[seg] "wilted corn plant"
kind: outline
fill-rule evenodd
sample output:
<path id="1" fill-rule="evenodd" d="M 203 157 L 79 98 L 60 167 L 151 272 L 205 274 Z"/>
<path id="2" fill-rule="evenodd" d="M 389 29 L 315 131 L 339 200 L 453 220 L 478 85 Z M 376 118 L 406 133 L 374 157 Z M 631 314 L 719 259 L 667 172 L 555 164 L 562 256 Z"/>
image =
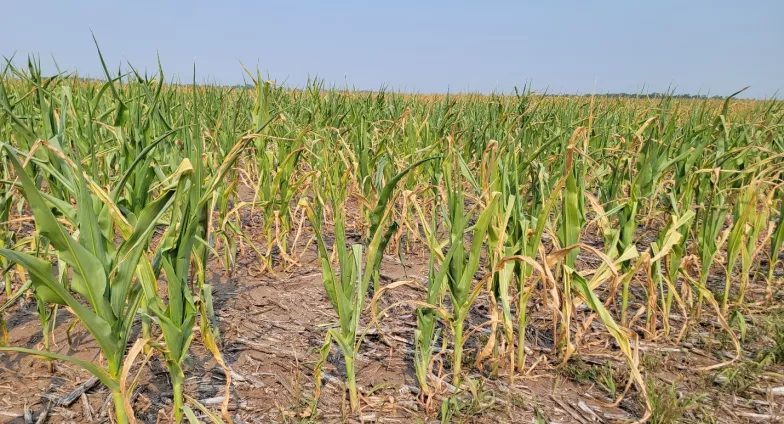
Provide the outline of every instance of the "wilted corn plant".
<path id="1" fill-rule="evenodd" d="M 273 116 L 263 123 L 254 131 L 240 139 L 224 156 L 222 160 L 210 176 L 202 160 L 202 138 L 191 137 L 190 160 L 186 159 L 174 175 L 180 176 L 187 173 L 189 178 L 178 178 L 172 182 L 178 185 L 176 204 L 172 211 L 168 230 L 156 252 L 152 268 L 154 275 L 149 272 L 149 268 L 140 271 L 144 276 L 157 278 L 162 269 L 165 273 L 167 282 L 168 304 L 164 307 L 163 303 L 154 292 L 148 292 L 147 301 L 161 328 L 166 343 L 163 352 L 166 358 L 173 386 L 175 421 L 180 422 L 184 411 L 182 387 L 184 380 L 183 366 L 192 337 L 192 331 L 198 310 L 200 318 L 200 331 L 204 345 L 212 354 L 225 371 L 227 381 L 222 410 L 225 419 L 231 423 L 228 407 L 231 374 L 223 359 L 218 346 L 219 332 L 215 324 L 210 285 L 206 284 L 206 265 L 209 251 L 213 250 L 210 218 L 218 203 L 223 196 L 224 180 L 231 172 L 236 162 L 250 143 L 259 137 L 277 117 Z"/>
<path id="2" fill-rule="evenodd" d="M 768 298 L 772 296 L 772 286 L 775 268 L 777 263 L 779 262 L 779 257 L 784 241 L 784 196 L 782 190 L 776 190 L 780 194 L 777 196 L 780 206 L 776 226 L 770 244 L 770 249 L 768 253 L 769 258 L 768 262 L 767 289 L 766 289 Z"/>
<path id="3" fill-rule="evenodd" d="M 424 159 L 405 169 L 386 182 L 370 215 L 370 236 L 367 248 L 355 243 L 347 252 L 345 231 L 346 215 L 346 187 L 351 173 L 339 166 L 343 161 L 326 162 L 318 181 L 314 185 L 315 205 L 307 205 L 307 215 L 314 229 L 322 270 L 323 283 L 328 297 L 337 313 L 339 321 L 339 329 L 329 329 L 321 353 L 321 361 L 316 369 L 317 387 L 320 385 L 320 369 L 330 349 L 333 340 L 337 343 L 344 357 L 346 370 L 346 381 L 350 398 L 351 411 L 356 412 L 359 407 L 356 380 L 356 361 L 363 337 L 359 334 L 361 327 L 361 317 L 371 278 L 377 278 L 384 250 L 396 228 L 396 223 L 389 223 L 393 193 L 395 186 L 411 169 L 430 159 Z M 338 269 L 333 268 L 332 260 L 322 233 L 324 232 L 323 218 L 325 206 L 329 206 L 333 212 L 334 236 L 333 250 L 338 258 Z"/>
<path id="4" fill-rule="evenodd" d="M 542 247 L 542 237 L 552 209 L 557 199 L 563 184 L 563 180 L 548 194 L 541 167 L 531 168 L 531 164 L 540 153 L 556 140 L 560 134 L 558 133 L 543 143 L 533 152 L 529 153 L 522 149 L 510 154 L 510 161 L 504 165 L 500 183 L 505 198 L 512 202 L 511 211 L 505 212 L 499 224 L 507 225 L 507 229 L 500 228 L 495 232 L 506 233 L 505 249 L 501 259 L 503 268 L 494 270 L 498 273 L 498 297 L 501 304 L 505 338 L 510 348 L 510 374 L 514 373 L 515 367 L 522 372 L 525 362 L 525 344 L 528 301 L 533 293 L 536 281 L 531 281 L 532 274 L 537 267 L 535 260 Z M 516 329 L 512 318 L 510 288 L 512 278 L 514 278 L 517 292 L 516 307 L 517 318 Z M 522 183 L 525 179 L 525 172 L 531 175 L 527 197 L 521 190 Z M 517 331 L 517 342 L 516 353 L 513 348 L 515 331 Z M 541 285 L 547 284 L 542 275 Z M 508 213 L 512 214 L 507 218 Z"/>
<path id="5" fill-rule="evenodd" d="M 702 209 L 698 210 L 697 222 L 700 224 L 697 233 L 697 249 L 700 259 L 699 278 L 698 282 L 700 287 L 707 287 L 711 267 L 720 248 L 726 240 L 725 236 L 720 237 L 722 227 L 725 221 L 726 207 L 726 196 L 719 187 L 719 175 L 714 176 L 709 175 L 702 177 L 697 189 L 697 198 L 706 199 Z M 698 319 L 701 315 L 704 295 L 703 291 L 699 291 L 697 304 L 695 310 L 695 315 Z"/>
<path id="6" fill-rule="evenodd" d="M 3 183 L 0 187 L 0 248 L 7 249 L 13 249 L 15 246 L 16 235 L 8 223 L 14 198 L 12 189 Z M 10 262 L 5 258 L 0 256 L 0 268 L 2 270 L 5 296 L 7 300 L 6 305 L 0 306 L 0 346 L 4 346 L 8 344 L 8 337 L 7 326 L 3 316 L 5 308 L 16 297 L 13 295 L 12 276 L 11 270 L 14 266 L 14 262 Z M 3 180 L 10 181 L 10 171 L 5 158 L 6 151 L 0 148 L 0 159 L 2 162 Z M 19 290 L 19 293 L 23 293 L 25 291 Z"/>
<path id="7" fill-rule="evenodd" d="M 292 181 L 299 161 L 303 154 L 306 129 L 288 129 L 279 135 L 273 135 L 266 125 L 258 138 L 254 139 L 256 175 L 257 180 L 253 204 L 261 206 L 266 247 L 265 259 L 267 268 L 271 269 L 272 259 L 272 250 L 275 246 L 284 260 L 292 261 L 288 253 L 286 238 L 290 228 L 290 211 L 289 204 L 300 186 L 308 179 L 306 175 L 296 181 Z M 252 117 L 252 126 L 257 127 L 275 117 L 273 99 L 275 88 L 273 82 L 263 80 L 258 70 L 255 77 L 246 70 L 255 85 L 255 93 Z"/>
<path id="8" fill-rule="evenodd" d="M 727 313 L 729 304 L 730 292 L 735 265 L 741 252 L 744 247 L 744 243 L 747 233 L 747 224 L 752 217 L 752 212 L 756 212 L 757 208 L 757 201 L 754 185 L 747 185 L 739 194 L 734 209 L 732 227 L 728 237 L 727 248 L 727 261 L 726 266 L 724 290 L 721 304 L 723 313 Z"/>
<path id="9" fill-rule="evenodd" d="M 745 230 L 745 239 L 741 247 L 741 263 L 740 282 L 737 303 L 740 308 L 743 307 L 746 294 L 750 281 L 751 269 L 762 248 L 764 247 L 771 233 L 762 233 L 768 227 L 770 210 L 770 199 L 765 197 L 759 198 L 755 195 L 753 201 L 759 203 L 759 206 L 749 206 L 757 210 L 751 213 L 750 221 Z"/>
<path id="10" fill-rule="evenodd" d="M 431 364 L 436 343 L 442 333 L 438 325 L 438 317 L 444 315 L 441 306 L 443 299 L 445 283 L 452 259 L 457 249 L 462 248 L 462 243 L 452 243 L 445 256 L 442 251 L 448 241 L 442 242 L 438 239 L 439 196 L 437 191 L 434 196 L 431 211 L 430 225 L 424 227 L 427 243 L 429 247 L 430 255 L 428 262 L 428 274 L 425 303 L 416 309 L 417 323 L 414 340 L 414 366 L 419 385 L 425 395 L 431 395 L 431 391 L 428 381 L 431 371 Z M 433 177 L 434 183 L 440 182 L 440 164 L 434 165 Z M 427 218 L 419 205 L 415 203 L 415 208 L 422 223 L 427 223 Z M 465 221 L 459 224 L 462 225 L 454 231 L 462 232 L 466 223 Z M 437 271 L 436 264 L 437 258 L 443 258 Z"/>
<path id="11" fill-rule="evenodd" d="M 153 83 L 138 76 L 139 84 L 126 87 L 131 91 L 135 88 L 142 90 L 141 95 L 127 100 L 122 98 L 122 91 L 113 87 L 114 80 L 106 71 L 108 82 L 103 84 L 100 93 L 111 92 L 115 107 L 100 116 L 114 115 L 113 126 L 106 126 L 110 138 L 121 142 L 120 155 L 112 155 L 95 149 L 103 143 L 91 119 L 81 122 L 84 116 L 74 112 L 80 98 L 71 98 L 66 88 L 62 88 L 59 114 L 52 111 L 56 91 L 43 88 L 39 91 L 37 110 L 50 126 L 54 135 L 49 141 L 38 140 L 27 143 L 33 150 L 27 155 L 30 160 L 28 167 L 39 171 L 35 175 L 47 179 L 47 186 L 55 195 L 40 192 L 43 198 L 75 228 L 79 228 L 84 215 L 76 214 L 69 203 L 72 196 L 77 197 L 74 184 L 78 160 L 72 160 L 64 154 L 65 131 L 71 131 L 77 135 L 69 141 L 76 159 L 82 154 L 89 154 L 81 162 L 86 163 L 90 188 L 101 200 L 94 202 L 99 225 L 105 239 L 114 241 L 114 225 L 125 240 L 129 238 L 144 209 L 152 200 L 153 181 L 164 182 L 167 199 L 178 185 L 178 179 L 190 175 L 193 171 L 186 160 L 174 174 L 167 178 L 163 171 L 167 165 L 174 169 L 178 167 L 178 155 L 162 142 L 177 131 L 170 126 L 162 111 L 157 105 L 161 92 L 163 76 L 161 72 L 154 92 L 147 89 Z M 206 164 L 216 164 L 211 179 L 203 180 L 201 145 L 196 143 L 190 144 L 186 153 L 196 165 L 196 187 L 211 195 L 201 196 L 203 192 L 191 190 L 190 198 L 194 198 L 203 206 L 189 209 L 195 218 L 189 222 L 198 222 L 197 230 L 187 232 L 176 242 L 189 246 L 200 239 L 194 250 L 201 252 L 193 255 L 199 266 L 196 304 L 201 312 L 201 331 L 205 344 L 222 364 L 217 346 L 209 286 L 203 283 L 206 246 L 210 239 L 207 230 L 207 209 L 215 200 L 213 194 L 224 184 L 223 180 L 252 137 L 243 140 L 218 160 Z M 142 296 L 138 306 L 146 311 L 148 302 L 154 304 L 159 300 L 155 280 L 158 276 L 141 265 L 149 260 L 141 254 L 138 268 L 132 260 L 121 264 L 137 271 L 146 295 Z M 188 256 L 186 248 L 175 250 L 181 257 L 167 270 L 169 283 L 186 281 L 189 277 Z M 176 360 L 168 362 L 177 365 L 185 355 L 189 339 L 187 335 L 180 340 L 168 336 L 167 345 L 162 350 Z M 27 137 L 36 132 L 49 133 L 48 129 L 27 128 L 26 122 L 17 116 L 21 108 L 6 107 L 4 117 L 9 117 L 16 122 L 16 129 Z M 50 309 L 45 302 L 38 302 L 39 310 L 46 340 Z M 58 272 L 63 286 L 69 286 L 67 279 L 67 263 L 59 258 Z M 175 324 L 188 333 L 193 322 L 190 312 Z M 150 334 L 150 320 L 142 314 L 142 332 L 147 338 Z M 102 99 L 100 95 L 87 104 L 89 117 Z M 110 193 L 104 193 L 92 179 L 114 186 Z M 158 125 L 163 125 L 164 133 L 153 140 L 149 133 Z M 37 69 L 33 67 L 29 78 L 35 85 L 40 79 Z M 151 160 L 155 148 L 165 150 L 158 158 L 162 163 Z M 179 289 L 186 301 L 190 299 L 189 285 Z M 145 249 L 147 242 L 137 240 L 134 249 Z M 124 143 L 126 131 L 130 131 L 134 143 Z M 137 308 L 133 307 L 128 310 L 132 317 L 123 319 L 131 323 Z M 78 124 L 74 127 L 65 126 L 66 118 Z M 171 295 L 169 303 L 179 304 L 177 296 Z M 177 385 L 177 371 L 173 366 L 173 382 Z M 49 243 L 45 236 L 41 238 L 47 248 Z M 188 202 L 178 202 L 178 207 L 187 206 Z M 141 105 L 143 98 L 151 102 L 147 105 Z M 193 126 L 186 118 L 184 127 Z M 110 243 L 106 250 L 116 252 Z M 175 397 L 182 398 L 175 386 Z M 130 121 L 130 130 L 122 126 Z M 26 284 L 14 297 L 26 290 Z M 173 307 L 163 312 L 168 315 Z M 113 158 L 103 162 L 102 157 Z M 159 260 L 155 268 L 161 269 Z M 80 230 L 79 238 L 85 237 Z M 194 94 L 194 103 L 199 100 Z"/>
<path id="12" fill-rule="evenodd" d="M 39 233 L 50 241 L 58 258 L 73 272 L 67 285 L 55 279 L 49 262 L 25 253 L 6 249 L 0 250 L 0 255 L 23 266 L 30 275 L 37 298 L 44 302 L 67 306 L 95 338 L 107 363 L 107 368 L 69 356 L 19 347 L 4 347 L 0 350 L 31 354 L 50 359 L 71 362 L 95 375 L 112 392 L 117 423 L 128 423 L 128 417 L 120 385 L 127 347 L 142 292 L 140 286 L 132 283 L 136 268 L 155 227 L 163 214 L 171 206 L 177 190 L 167 190 L 140 212 L 136 224 L 118 245 L 114 245 L 114 234 L 109 238 L 103 229 L 94 208 L 102 203 L 88 185 L 82 169 L 78 166 L 69 173 L 74 178 L 72 182 L 76 195 L 76 206 L 73 211 L 59 211 L 63 213 L 73 212 L 76 217 L 76 231 L 70 233 L 57 219 L 49 208 L 59 206 L 45 200 L 16 157 L 15 151 L 5 146 L 10 153 L 9 157 L 34 216 Z"/>
<path id="13" fill-rule="evenodd" d="M 452 364 L 452 372 L 453 384 L 459 388 L 462 377 L 462 368 L 465 331 L 465 322 L 471 307 L 482 288 L 481 284 L 474 286 L 473 282 L 480 265 L 480 259 L 489 226 L 498 206 L 500 192 L 490 193 L 488 204 L 477 203 L 478 217 L 475 224 L 466 230 L 471 214 L 464 210 L 464 180 L 458 170 L 460 159 L 453 150 L 444 160 L 443 167 L 447 207 L 443 212 L 449 231 L 449 241 L 455 248 L 451 249 L 452 256 L 449 261 L 446 281 L 450 297 L 450 304 L 446 307 L 449 311 L 449 321 L 454 337 Z M 466 252 L 465 243 L 465 236 L 470 237 L 470 247 Z"/>

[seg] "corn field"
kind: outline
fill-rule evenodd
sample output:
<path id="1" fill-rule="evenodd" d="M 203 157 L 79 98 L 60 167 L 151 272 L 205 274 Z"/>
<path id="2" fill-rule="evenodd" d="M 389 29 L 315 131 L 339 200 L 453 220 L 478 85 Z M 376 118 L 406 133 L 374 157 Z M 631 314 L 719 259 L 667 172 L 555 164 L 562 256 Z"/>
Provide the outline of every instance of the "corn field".
<path id="1" fill-rule="evenodd" d="M 608 404 L 638 398 L 640 406 L 630 421 L 656 421 L 657 413 L 640 355 L 644 346 L 678 346 L 705 327 L 728 342 L 727 351 L 696 370 L 710 376 L 748 360 L 744 340 L 753 315 L 777 308 L 781 295 L 784 194 L 784 104 L 778 101 L 722 99 L 625 98 L 546 96 L 523 89 L 509 95 L 419 95 L 338 90 L 313 80 L 301 89 L 285 88 L 246 70 L 252 88 L 168 83 L 163 70 L 144 76 L 131 67 L 118 73 L 105 67 L 103 80 L 87 80 L 69 72 L 46 77 L 34 58 L 24 66 L 4 65 L 0 75 L 0 262 L 3 282 L 0 358 L 34 355 L 56 375 L 54 364 L 69 364 L 92 374 L 111 396 L 110 420 L 120 424 L 137 422 L 133 392 L 151 357 L 165 366 L 170 401 L 163 422 L 239 422 L 232 379 L 242 378 L 226 358 L 227 330 L 212 296 L 221 289 L 212 274 L 232 274 L 249 257 L 256 272 L 273 278 L 301 267 L 311 253 L 333 322 L 305 322 L 323 337 L 316 348 L 298 354 L 312 359 L 306 419 L 317 422 L 326 366 L 337 361 L 345 367 L 337 379 L 346 398 L 345 417 L 361 416 L 368 393 L 358 363 L 369 340 L 400 307 L 409 310 L 408 354 L 390 347 L 390 354 L 409 363 L 425 415 L 449 421 L 441 402 L 450 394 L 472 392 L 480 380 L 525 385 L 530 372 L 555 373 L 597 349 L 628 370 Z M 197 342 L 226 377 L 221 402 L 206 405 L 187 389 L 190 356 Z M 90 361 L 52 342 L 59 320 L 68 322 L 69 332 L 89 334 L 100 352 Z M 41 337 L 31 345 L 13 344 L 14 316 L 23 312 L 31 304 Z M 422 275 L 390 281 L 385 266 L 423 257 Z M 547 317 L 536 328 L 549 334 L 551 345 L 534 350 L 529 346 L 533 314 Z M 283 278 L 275 290 L 288 291 Z"/>

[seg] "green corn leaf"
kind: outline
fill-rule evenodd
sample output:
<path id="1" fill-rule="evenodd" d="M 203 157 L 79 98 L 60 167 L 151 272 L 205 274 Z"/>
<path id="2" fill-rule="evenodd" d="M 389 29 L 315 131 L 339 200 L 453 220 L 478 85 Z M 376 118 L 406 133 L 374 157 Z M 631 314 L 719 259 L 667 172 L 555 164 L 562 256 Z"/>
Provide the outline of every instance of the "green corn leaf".
<path id="1" fill-rule="evenodd" d="M 780 207 L 777 224 L 771 241 L 770 250 L 770 262 L 769 267 L 772 269 L 777 261 L 784 241 L 784 196 L 780 202 Z"/>
<path id="2" fill-rule="evenodd" d="M 141 151 L 127 169 L 117 184 L 111 194 L 111 198 L 113 202 L 117 203 L 119 197 L 127 182 L 131 177 L 136 168 L 158 144 L 162 142 L 177 130 L 169 130 L 152 142 Z"/>
<path id="3" fill-rule="evenodd" d="M 174 191 L 170 190 L 165 192 L 155 201 L 142 211 L 132 234 L 119 248 L 117 253 L 116 274 L 112 281 L 111 304 L 116 316 L 122 316 L 127 294 L 131 283 L 132 278 L 136 271 L 142 252 L 146 247 L 150 237 L 162 215 L 172 204 L 174 197 Z"/>
<path id="4" fill-rule="evenodd" d="M 566 182 L 565 191 L 563 197 L 563 203 L 561 237 L 561 243 L 564 248 L 577 244 L 579 240 L 581 225 L 580 223 L 581 219 L 579 211 L 578 191 L 575 179 L 573 173 L 569 173 Z M 567 255 L 565 262 L 567 266 L 573 267 L 578 253 L 578 249 L 572 249 Z"/>
<path id="5" fill-rule="evenodd" d="M 378 202 L 374 209 L 371 211 L 370 218 L 370 238 L 372 239 L 382 223 L 382 219 L 385 215 L 387 205 L 392 196 L 392 192 L 397 184 L 406 174 L 419 165 L 438 158 L 434 157 L 430 157 L 419 161 L 410 166 L 399 173 L 389 180 L 383 188 L 378 198 Z"/>
<path id="6" fill-rule="evenodd" d="M 471 283 L 479 267 L 479 262 L 484 241 L 485 236 L 492 218 L 495 215 L 497 204 L 500 198 L 500 193 L 496 192 L 492 193 L 490 202 L 480 215 L 473 229 L 473 235 L 472 242 L 467 262 L 462 270 L 459 281 L 450 285 L 450 290 L 456 306 L 461 309 L 467 300 L 471 287 Z"/>
<path id="7" fill-rule="evenodd" d="M 59 303 L 69 306 L 84 324 L 107 355 L 113 358 L 120 353 L 118 341 L 114 337 L 109 323 L 81 303 L 68 292 L 64 286 L 54 279 L 51 265 L 47 262 L 30 255 L 6 249 L 0 249 L 0 255 L 24 267 L 30 274 L 34 285 L 48 289 L 46 296 L 50 297 L 50 300 L 55 300 Z"/>
<path id="8" fill-rule="evenodd" d="M 80 294 L 85 296 L 101 317 L 108 322 L 112 322 L 116 319 L 106 298 L 107 284 L 105 271 L 100 261 L 86 249 L 74 240 L 57 221 L 32 181 L 27 175 L 18 159 L 11 153 L 9 157 L 25 190 L 25 196 L 31 207 L 41 234 L 49 239 L 64 261 L 73 268 L 76 275 L 80 280 L 73 281 L 73 288 Z"/>

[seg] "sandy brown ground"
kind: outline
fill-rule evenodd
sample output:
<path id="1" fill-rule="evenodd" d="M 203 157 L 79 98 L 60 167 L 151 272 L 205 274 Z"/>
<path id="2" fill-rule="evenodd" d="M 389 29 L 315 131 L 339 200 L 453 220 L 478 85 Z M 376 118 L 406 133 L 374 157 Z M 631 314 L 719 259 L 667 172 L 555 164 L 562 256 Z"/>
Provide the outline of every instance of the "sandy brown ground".
<path id="1" fill-rule="evenodd" d="M 415 314 L 407 300 L 421 299 L 424 293 L 413 285 L 386 292 L 379 304 L 380 309 L 397 303 L 366 337 L 358 362 L 358 379 L 362 394 L 360 414 L 348 414 L 347 398 L 342 387 L 342 357 L 334 345 L 325 368 L 323 387 L 315 414 L 313 370 L 327 329 L 337 318 L 324 293 L 314 244 L 302 250 L 311 233 L 307 224 L 297 246 L 289 250 L 300 263 L 289 267 L 274 254 L 276 273 L 259 273 L 259 260 L 249 248 L 243 248 L 229 274 L 216 259 L 210 266 L 216 308 L 223 339 L 223 352 L 235 375 L 230 406 L 235 423 L 300 422 L 438 422 L 445 399 L 451 413 L 441 416 L 447 422 L 510 423 L 549 422 L 553 423 L 630 422 L 642 415 L 641 398 L 634 387 L 619 406 L 609 406 L 612 400 L 598 382 L 597 372 L 609 366 L 618 374 L 618 393 L 622 392 L 628 370 L 600 324 L 584 319 L 590 314 L 582 308 L 572 329 L 581 343 L 574 362 L 558 370 L 552 354 L 551 311 L 532 301 L 527 341 L 530 349 L 526 364 L 529 371 L 510 382 L 504 364 L 486 363 L 483 372 L 467 365 L 470 374 L 460 394 L 449 383 L 448 358 L 437 371 L 446 378 L 431 399 L 420 397 L 411 361 Z M 681 345 L 647 342 L 641 343 L 641 367 L 646 375 L 674 391 L 676 399 L 690 399 L 679 422 L 773 422 L 784 415 L 779 399 L 765 389 L 783 385 L 780 367 L 769 367 L 745 389 L 733 392 L 721 387 L 715 373 L 697 371 L 698 367 L 713 364 L 732 354 L 732 345 L 715 346 L 715 340 L 721 340 L 721 330 L 708 322 L 691 330 Z M 48 423 L 110 422 L 112 408 L 107 391 L 98 384 L 67 407 L 51 403 L 90 378 L 87 372 L 65 363 L 50 364 L 31 357 L 0 354 L 0 422 L 24 423 L 25 409 L 36 419 L 46 409 Z M 170 422 L 171 392 L 165 368 L 155 355 L 141 371 L 133 402 L 139 423 Z M 226 376 L 199 341 L 198 333 L 193 343 L 186 392 L 217 411 Z M 51 349 L 92 361 L 100 361 L 95 345 L 82 326 L 73 324 L 68 312 L 59 311 Z M 33 300 L 24 300 L 6 313 L 12 346 L 40 347 L 41 334 Z M 416 244 L 405 257 L 405 266 L 389 255 L 383 261 L 381 286 L 400 280 L 424 281 L 427 258 Z M 487 338 L 488 301 L 483 294 L 472 311 L 468 328 L 477 330 L 467 344 L 467 357 L 472 358 Z M 250 235 L 259 233 L 259 217 L 246 216 L 243 224 Z M 745 346 L 749 357 L 755 354 L 754 347 Z"/>

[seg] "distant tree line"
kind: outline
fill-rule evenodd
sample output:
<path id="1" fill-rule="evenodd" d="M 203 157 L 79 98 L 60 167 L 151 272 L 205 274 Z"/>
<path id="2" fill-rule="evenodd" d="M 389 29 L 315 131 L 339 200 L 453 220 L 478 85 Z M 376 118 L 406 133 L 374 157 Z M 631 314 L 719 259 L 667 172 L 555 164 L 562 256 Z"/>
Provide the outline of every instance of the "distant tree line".
<path id="1" fill-rule="evenodd" d="M 597 97 L 616 98 L 650 98 L 659 99 L 663 98 L 684 99 L 723 99 L 725 96 L 715 95 L 711 96 L 705 95 L 664 93 L 655 92 L 653 93 L 617 93 L 595 94 L 583 94 L 578 96 L 585 97 L 589 97 L 593 96 Z M 565 96 L 574 96 L 566 94 Z"/>
<path id="2" fill-rule="evenodd" d="M 671 92 L 635 93 L 627 93 L 623 92 L 619 93 L 573 94 L 564 93 L 558 94 L 553 94 L 545 92 L 534 91 L 530 91 L 531 94 L 558 97 L 592 97 L 590 96 L 605 98 L 643 98 L 660 99 L 664 98 L 683 99 L 724 99 L 726 96 L 715 95 L 711 96 L 699 94 L 675 94 Z M 253 89 L 255 85 L 246 83 L 228 86 L 229 88 L 238 89 Z M 99 78 L 87 78 L 81 77 L 81 79 L 86 81 L 101 82 L 106 80 Z M 355 90 L 355 92 L 362 93 L 376 93 L 380 91 L 376 90 Z M 170 85 L 191 85 L 189 84 L 178 84 L 171 81 Z M 481 93 L 460 93 L 463 94 L 483 94 Z M 492 93 L 496 95 L 504 95 L 506 94 Z M 435 94 L 433 93 L 418 93 L 421 94 Z M 517 92 L 518 96 L 521 93 Z"/>

